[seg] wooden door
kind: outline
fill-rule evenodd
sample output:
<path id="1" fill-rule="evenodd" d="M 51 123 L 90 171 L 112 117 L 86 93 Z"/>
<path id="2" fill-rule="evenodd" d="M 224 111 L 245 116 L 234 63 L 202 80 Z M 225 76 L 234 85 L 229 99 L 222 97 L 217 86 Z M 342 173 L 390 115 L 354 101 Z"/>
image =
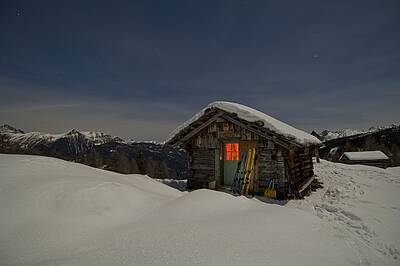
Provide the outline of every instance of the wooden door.
<path id="1" fill-rule="evenodd" d="M 233 181 L 237 168 L 239 160 L 240 154 L 240 150 L 239 143 L 237 142 L 231 142 L 229 143 L 224 143 L 224 152 L 223 163 L 224 185 L 231 185 Z"/>

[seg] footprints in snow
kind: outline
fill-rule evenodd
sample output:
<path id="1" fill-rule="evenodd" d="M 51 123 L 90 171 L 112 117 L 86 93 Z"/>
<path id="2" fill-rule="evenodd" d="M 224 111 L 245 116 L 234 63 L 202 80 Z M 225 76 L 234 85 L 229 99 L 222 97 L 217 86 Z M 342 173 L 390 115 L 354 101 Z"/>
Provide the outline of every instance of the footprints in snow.
<path id="1" fill-rule="evenodd" d="M 387 244 L 380 240 L 378 235 L 364 222 L 362 218 L 353 212 L 353 204 L 362 203 L 373 203 L 362 199 L 365 193 L 363 189 L 369 186 L 361 180 L 362 183 L 357 182 L 355 176 L 362 176 L 366 179 L 380 179 L 385 178 L 385 182 L 399 182 L 390 179 L 381 170 L 376 170 L 350 169 L 345 166 L 342 169 L 336 170 L 324 169 L 323 167 L 317 175 L 326 177 L 323 181 L 325 185 L 325 191 L 322 191 L 320 201 L 315 203 L 313 207 L 317 216 L 322 219 L 327 220 L 333 223 L 334 227 L 341 231 L 345 232 L 353 239 L 365 245 L 372 247 L 385 256 L 389 256 L 396 260 L 400 260 L 400 252 L 395 246 Z M 395 207 L 391 206 L 392 209 L 398 209 Z"/>

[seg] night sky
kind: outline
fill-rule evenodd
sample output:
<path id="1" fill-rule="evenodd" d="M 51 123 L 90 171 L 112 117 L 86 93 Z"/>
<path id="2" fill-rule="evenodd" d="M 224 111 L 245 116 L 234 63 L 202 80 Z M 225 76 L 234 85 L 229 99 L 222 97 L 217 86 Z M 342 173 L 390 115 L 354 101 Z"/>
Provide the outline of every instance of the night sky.
<path id="1" fill-rule="evenodd" d="M 162 140 L 178 125 L 211 101 L 220 100 L 234 101 L 251 106 L 303 130 L 350 128 L 366 128 L 400 122 L 400 1 L 193 1 L 0 1 L 0 124 L 7 123 L 27 131 L 64 132 L 72 128 L 101 131 L 136 140 Z"/>

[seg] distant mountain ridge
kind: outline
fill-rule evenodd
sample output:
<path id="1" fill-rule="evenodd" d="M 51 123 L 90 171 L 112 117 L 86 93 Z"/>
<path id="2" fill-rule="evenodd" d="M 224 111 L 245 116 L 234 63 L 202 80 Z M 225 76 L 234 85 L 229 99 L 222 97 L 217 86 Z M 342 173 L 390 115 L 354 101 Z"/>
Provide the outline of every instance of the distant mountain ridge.
<path id="1" fill-rule="evenodd" d="M 57 134 L 53 134 L 38 132 L 25 132 L 12 126 L 5 124 L 0 127 L 0 153 L 33 154 L 54 157 L 86 164 L 95 167 L 127 174 L 136 173 L 147 174 L 154 178 L 184 178 L 187 173 L 187 162 L 186 153 L 182 150 L 176 149 L 152 142 L 144 142 L 126 141 L 121 138 L 101 132 L 81 131 L 73 129 L 65 133 Z"/>
<path id="2" fill-rule="evenodd" d="M 320 157 L 326 159 L 334 161 L 339 161 L 340 157 L 346 152 L 371 151 L 380 151 L 390 158 L 387 166 L 400 166 L 400 125 L 398 126 L 393 125 L 385 128 L 373 129 L 369 131 L 364 131 L 358 134 L 334 138 L 324 142 L 319 149 L 319 153 Z"/>
<path id="3" fill-rule="evenodd" d="M 18 129 L 7 124 L 4 124 L 0 126 L 0 133 L 25 133 L 20 129 Z"/>
<path id="4" fill-rule="evenodd" d="M 393 124 L 389 126 L 371 127 L 367 129 L 350 129 L 348 128 L 344 129 L 340 129 L 332 131 L 328 130 L 324 130 L 322 131 L 323 132 L 317 133 L 319 139 L 323 142 L 329 141 L 334 139 L 346 137 L 361 134 L 376 132 L 380 130 L 391 128 L 397 126 Z"/>
<path id="5" fill-rule="evenodd" d="M 80 131 L 76 129 L 72 129 L 65 133 L 57 134 L 53 134 L 38 132 L 30 132 L 26 133 L 20 129 L 19 129 L 6 124 L 0 126 L 0 134 L 4 134 L 6 133 L 12 135 L 10 141 L 17 143 L 22 143 L 28 146 L 33 146 L 39 143 L 48 142 L 53 142 L 64 138 L 68 138 L 72 140 L 77 140 L 84 139 L 93 144 L 96 145 L 102 144 L 115 141 L 116 142 L 123 142 L 124 140 L 118 137 L 107 134 L 102 132 L 86 131 Z"/>

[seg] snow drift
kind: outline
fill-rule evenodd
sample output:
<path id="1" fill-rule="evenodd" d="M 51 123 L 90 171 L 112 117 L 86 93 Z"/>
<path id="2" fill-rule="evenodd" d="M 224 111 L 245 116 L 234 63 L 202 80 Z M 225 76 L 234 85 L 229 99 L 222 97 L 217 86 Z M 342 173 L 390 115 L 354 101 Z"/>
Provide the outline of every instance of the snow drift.
<path id="1" fill-rule="evenodd" d="M 344 265 L 352 264 L 399 265 L 399 238 L 400 207 L 398 196 L 400 190 L 399 177 L 394 172 L 363 166 L 350 166 L 325 162 L 315 167 L 326 187 L 303 201 L 265 203 L 260 200 L 235 197 L 225 193 L 208 190 L 199 190 L 192 192 L 181 192 L 142 175 L 122 175 L 52 158 L 22 155 L 0 155 L 0 264 L 53 264 L 114 265 L 119 264 L 186 265 L 190 264 L 213 265 Z"/>

